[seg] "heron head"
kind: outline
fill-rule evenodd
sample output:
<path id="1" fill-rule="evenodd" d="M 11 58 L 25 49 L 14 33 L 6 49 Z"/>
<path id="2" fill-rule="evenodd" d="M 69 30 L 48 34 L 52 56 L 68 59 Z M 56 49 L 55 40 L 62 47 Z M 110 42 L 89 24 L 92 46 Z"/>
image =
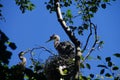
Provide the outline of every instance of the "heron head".
<path id="1" fill-rule="evenodd" d="M 50 37 L 50 38 L 47 42 L 54 40 L 55 41 L 59 41 L 60 39 L 60 37 L 58 35 L 54 34 L 51 36 Z"/>

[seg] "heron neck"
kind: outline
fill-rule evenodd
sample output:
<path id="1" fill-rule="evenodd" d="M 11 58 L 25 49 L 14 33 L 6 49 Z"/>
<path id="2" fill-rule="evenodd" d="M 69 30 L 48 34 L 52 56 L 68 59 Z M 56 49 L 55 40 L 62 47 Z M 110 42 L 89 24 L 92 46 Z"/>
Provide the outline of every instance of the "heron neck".
<path id="1" fill-rule="evenodd" d="M 54 42 L 54 46 L 56 49 L 59 44 L 59 40 L 55 40 Z"/>

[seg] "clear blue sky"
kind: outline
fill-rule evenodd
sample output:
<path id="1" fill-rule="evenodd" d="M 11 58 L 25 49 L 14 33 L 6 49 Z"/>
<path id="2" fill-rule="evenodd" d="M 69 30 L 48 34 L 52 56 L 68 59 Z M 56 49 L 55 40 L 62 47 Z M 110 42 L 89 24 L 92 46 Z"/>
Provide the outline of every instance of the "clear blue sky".
<path id="1" fill-rule="evenodd" d="M 31 11 L 32 12 L 28 11 L 24 14 L 22 14 L 17 5 L 16 5 L 14 0 L 3 0 L 1 1 L 4 6 L 2 10 L 3 10 L 3 14 L 6 20 L 6 22 L 4 22 L 0 21 L 0 29 L 2 29 L 10 39 L 10 41 L 15 42 L 17 46 L 17 48 L 14 52 L 13 50 L 13 54 L 10 65 L 16 64 L 20 61 L 18 58 L 18 53 L 29 48 L 31 48 L 39 46 L 45 46 L 49 49 L 54 50 L 52 51 L 56 52 L 53 46 L 53 43 L 45 43 L 49 38 L 50 35 L 54 33 L 55 33 L 61 36 L 61 40 L 63 41 L 65 40 L 69 40 L 65 33 L 58 22 L 55 13 L 51 14 L 47 11 L 45 6 L 43 2 L 47 0 L 33 0 L 33 3 L 37 4 L 35 10 Z M 120 0 L 115 1 L 117 2 L 112 2 L 112 4 L 110 7 L 108 4 L 107 9 L 104 10 L 102 9 L 101 8 L 95 16 L 93 20 L 94 23 L 97 24 L 98 28 L 98 32 L 101 40 L 103 40 L 105 44 L 104 44 L 103 48 L 99 51 L 96 51 L 91 55 L 95 56 L 99 54 L 100 55 L 104 57 L 108 56 L 112 56 L 113 53 L 120 52 L 120 30 Z M 40 51 L 39 57 L 36 57 L 45 60 L 49 55 L 48 53 L 44 53 L 44 51 Z M 120 63 L 118 60 L 113 58 L 113 61 L 115 61 L 115 63 L 119 65 Z M 29 60 L 29 56 L 26 54 L 27 59 Z M 29 65 L 29 61 L 27 64 Z M 81 40 L 83 41 L 82 38 Z"/>

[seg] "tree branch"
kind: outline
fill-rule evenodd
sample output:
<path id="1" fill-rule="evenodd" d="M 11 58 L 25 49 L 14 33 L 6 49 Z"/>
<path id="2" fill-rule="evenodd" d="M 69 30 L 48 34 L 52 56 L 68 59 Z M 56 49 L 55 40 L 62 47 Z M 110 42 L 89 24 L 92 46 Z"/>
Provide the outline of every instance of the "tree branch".
<path id="1" fill-rule="evenodd" d="M 61 11 L 60 6 L 59 0 L 54 0 L 55 4 L 56 12 L 58 20 L 64 30 L 68 36 L 71 41 L 72 41 L 75 46 L 75 54 L 76 52 L 75 56 L 76 54 L 75 60 L 75 64 L 74 77 L 78 76 L 80 68 L 80 57 L 82 54 L 80 48 L 81 43 L 80 42 L 75 36 L 71 30 L 66 24 L 66 23 L 63 19 Z"/>
<path id="2" fill-rule="evenodd" d="M 83 52 L 86 50 L 89 40 L 92 34 L 92 27 L 90 25 L 90 32 L 87 38 L 86 43 L 82 51 Z"/>
<path id="3" fill-rule="evenodd" d="M 94 29 L 94 33 L 95 37 L 94 35 L 95 39 L 95 40 L 93 44 L 91 49 L 90 50 L 84 58 L 83 61 L 79 62 L 82 63 L 90 56 L 90 55 L 95 48 L 96 45 L 98 40 L 97 35 L 97 29 L 96 25 L 92 24 L 94 23 L 89 23 L 92 25 L 89 27 L 92 27 L 93 25 Z M 91 21 L 90 20 L 90 22 L 91 22 Z M 91 33 L 91 35 L 92 35 L 92 34 Z"/>
<path id="4" fill-rule="evenodd" d="M 18 54 L 19 56 L 19 58 L 21 61 L 19 64 L 23 66 L 27 65 L 26 64 L 26 60 L 27 62 L 26 57 L 23 56 L 27 53 L 30 53 L 32 62 L 34 63 L 34 61 L 33 57 L 32 52 L 37 49 L 43 49 L 53 55 L 55 55 L 53 52 L 49 50 L 45 47 L 41 46 L 34 48 L 26 50 L 27 51 L 22 51 Z"/>

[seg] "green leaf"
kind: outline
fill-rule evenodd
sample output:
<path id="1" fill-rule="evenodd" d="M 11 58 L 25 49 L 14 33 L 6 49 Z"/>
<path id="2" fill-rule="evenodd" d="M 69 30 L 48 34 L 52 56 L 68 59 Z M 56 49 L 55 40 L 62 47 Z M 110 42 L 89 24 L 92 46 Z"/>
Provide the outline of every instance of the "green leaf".
<path id="1" fill-rule="evenodd" d="M 104 10 L 106 8 L 106 4 L 101 4 L 101 6 Z"/>
<path id="2" fill-rule="evenodd" d="M 63 0 L 63 2 L 66 2 L 66 0 Z"/>
<path id="3" fill-rule="evenodd" d="M 116 66 L 115 66 L 111 69 L 114 70 L 118 70 L 120 68 Z"/>
<path id="4" fill-rule="evenodd" d="M 93 79 L 96 80 L 101 80 L 99 79 Z"/>
<path id="5" fill-rule="evenodd" d="M 101 57 L 99 56 L 97 56 L 97 59 L 101 60 Z"/>
<path id="6" fill-rule="evenodd" d="M 2 3 L 1 5 L 0 3 L 0 7 L 3 7 Z"/>
<path id="7" fill-rule="evenodd" d="M 49 10 L 51 7 L 51 5 L 47 5 L 46 8 Z"/>
<path id="8" fill-rule="evenodd" d="M 67 17 L 72 18 L 72 15 L 71 10 L 67 10 L 67 15 L 66 13 Z"/>
<path id="9" fill-rule="evenodd" d="M 84 64 L 80 64 L 80 66 L 81 68 L 85 68 Z"/>
<path id="10" fill-rule="evenodd" d="M 88 24 L 85 24 L 84 22 L 83 27 L 84 29 L 88 29 Z"/>
<path id="11" fill-rule="evenodd" d="M 100 72 L 100 74 L 104 74 L 105 70 L 106 69 L 102 69 Z"/>
<path id="12" fill-rule="evenodd" d="M 79 35 L 83 35 L 83 32 L 84 28 L 80 26 L 78 28 L 78 33 Z"/>
<path id="13" fill-rule="evenodd" d="M 96 67 L 100 67 L 108 69 L 107 68 L 107 66 L 103 65 L 99 65 Z"/>
<path id="14" fill-rule="evenodd" d="M 110 0 L 103 0 L 103 2 L 110 2 Z"/>
<path id="15" fill-rule="evenodd" d="M 105 75 L 106 77 L 110 77 L 112 76 L 108 73 L 106 73 Z"/>
<path id="16" fill-rule="evenodd" d="M 78 28 L 74 26 L 73 26 L 69 26 L 73 32 L 74 31 Z"/>
<path id="17" fill-rule="evenodd" d="M 83 35 L 83 31 L 78 31 L 79 36 L 80 35 Z"/>
<path id="18" fill-rule="evenodd" d="M 94 74 L 90 74 L 90 77 L 93 78 L 94 78 Z"/>
<path id="19" fill-rule="evenodd" d="M 108 66 L 111 67 L 112 66 L 112 62 L 108 62 Z"/>
<path id="20" fill-rule="evenodd" d="M 16 43 L 10 42 L 8 41 L 7 43 L 11 49 L 15 50 L 17 48 L 15 44 Z"/>
<path id="21" fill-rule="evenodd" d="M 67 2 L 65 2 L 64 5 L 66 7 L 70 6 L 71 5 Z"/>
<path id="22" fill-rule="evenodd" d="M 95 60 L 95 58 L 91 56 L 87 56 L 89 57 L 86 59 L 91 60 Z"/>
<path id="23" fill-rule="evenodd" d="M 64 75 L 65 74 L 69 73 L 68 72 L 67 69 L 63 70 Z"/>
<path id="24" fill-rule="evenodd" d="M 94 14 L 90 14 L 86 17 L 89 18 L 95 17 L 94 16 Z"/>
<path id="25" fill-rule="evenodd" d="M 35 5 L 34 4 L 31 4 L 26 8 L 31 11 L 35 8 Z"/>
<path id="26" fill-rule="evenodd" d="M 111 61 L 111 57 L 107 57 L 105 58 L 106 62 L 110 62 Z"/>
<path id="27" fill-rule="evenodd" d="M 114 56 L 120 58 L 120 53 L 115 53 Z"/>
<path id="28" fill-rule="evenodd" d="M 96 13 L 98 9 L 96 6 L 94 6 L 90 8 L 90 12 L 91 11 L 94 13 Z"/>
<path id="29" fill-rule="evenodd" d="M 88 80 L 86 76 L 82 76 L 82 80 Z"/>
<path id="30" fill-rule="evenodd" d="M 90 64 L 86 63 L 86 67 L 89 69 L 91 69 L 91 68 Z"/>
<path id="31" fill-rule="evenodd" d="M 114 77 L 114 80 L 119 80 L 120 79 L 119 76 L 118 77 Z"/>
<path id="32" fill-rule="evenodd" d="M 2 16 L 2 12 L 1 14 L 0 12 L 0 16 Z M 1 12 L 1 9 L 0 11 Z"/>
<path id="33" fill-rule="evenodd" d="M 99 44 L 100 48 L 104 43 L 104 41 L 100 41 Z"/>
<path id="34" fill-rule="evenodd" d="M 23 77 L 27 80 L 30 78 L 26 75 Z"/>

